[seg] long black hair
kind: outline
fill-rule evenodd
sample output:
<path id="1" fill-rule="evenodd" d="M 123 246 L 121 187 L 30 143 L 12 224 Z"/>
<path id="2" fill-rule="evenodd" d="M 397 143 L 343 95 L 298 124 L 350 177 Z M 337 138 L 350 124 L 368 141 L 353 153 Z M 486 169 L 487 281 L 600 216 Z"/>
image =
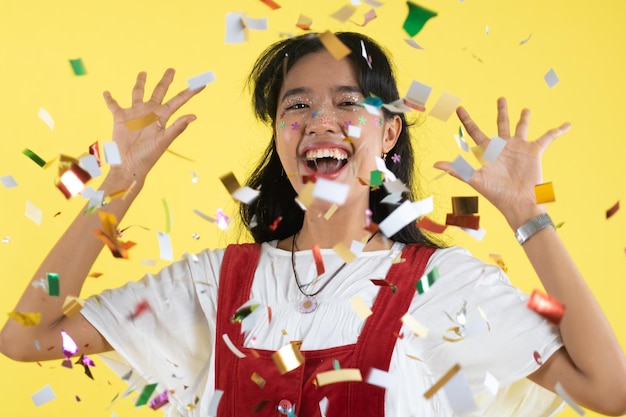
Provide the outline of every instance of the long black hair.
<path id="1" fill-rule="evenodd" d="M 301 230 L 305 213 L 294 200 L 297 195 L 283 169 L 272 137 L 265 152 L 245 183 L 252 188 L 260 188 L 260 197 L 250 205 L 240 204 L 240 215 L 243 223 L 257 243 L 286 238 Z M 253 106 L 256 117 L 274 129 L 277 106 L 284 76 L 299 59 L 324 48 L 317 33 L 310 33 L 277 42 L 267 48 L 257 60 L 248 78 L 248 85 L 253 97 Z M 386 104 L 400 99 L 391 62 L 384 50 L 372 39 L 359 33 L 339 32 L 335 34 L 352 52 L 346 57 L 356 70 L 363 96 L 376 95 Z M 397 143 L 388 153 L 399 155 L 401 163 L 386 162 L 387 167 L 411 190 L 403 195 L 404 199 L 414 200 L 414 153 L 405 116 L 401 113 L 402 127 Z M 421 232 L 414 221 L 390 238 L 403 243 L 416 243 L 436 247 L 442 246 Z M 379 203 L 388 193 L 381 187 L 370 191 L 370 208 L 372 212 L 372 221 L 379 223 L 395 209 L 394 205 Z M 370 64 L 362 56 L 362 44 L 370 58 Z M 384 118 L 389 119 L 394 115 L 384 108 Z"/>

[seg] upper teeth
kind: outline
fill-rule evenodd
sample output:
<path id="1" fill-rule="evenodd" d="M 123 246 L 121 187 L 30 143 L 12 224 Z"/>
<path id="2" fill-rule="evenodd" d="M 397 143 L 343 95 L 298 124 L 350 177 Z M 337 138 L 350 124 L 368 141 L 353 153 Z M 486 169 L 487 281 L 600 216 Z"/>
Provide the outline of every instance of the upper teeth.
<path id="1" fill-rule="evenodd" d="M 347 155 L 345 151 L 340 149 L 335 148 L 331 149 L 325 148 L 327 149 L 319 149 L 311 150 L 307 151 L 305 155 L 306 159 L 312 160 L 320 158 L 325 158 L 329 157 L 340 160 L 347 159 Z"/>

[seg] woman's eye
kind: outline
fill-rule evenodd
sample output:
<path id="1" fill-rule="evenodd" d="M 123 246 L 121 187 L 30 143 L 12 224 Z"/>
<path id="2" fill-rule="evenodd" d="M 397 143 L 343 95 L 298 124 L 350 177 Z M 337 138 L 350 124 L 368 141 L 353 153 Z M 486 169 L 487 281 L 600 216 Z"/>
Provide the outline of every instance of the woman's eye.
<path id="1" fill-rule="evenodd" d="M 352 101 L 345 101 L 341 103 L 341 106 L 353 106 L 357 105 L 357 103 Z"/>
<path id="2" fill-rule="evenodd" d="M 297 103 L 287 107 L 287 110 L 297 110 L 304 109 L 308 107 L 307 104 L 303 103 Z"/>

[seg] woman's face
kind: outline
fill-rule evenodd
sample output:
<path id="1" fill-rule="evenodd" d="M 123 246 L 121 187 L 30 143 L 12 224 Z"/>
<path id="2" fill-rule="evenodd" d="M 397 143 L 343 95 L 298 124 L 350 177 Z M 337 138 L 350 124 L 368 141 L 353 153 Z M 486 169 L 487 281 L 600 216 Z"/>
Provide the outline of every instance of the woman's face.
<path id="1" fill-rule="evenodd" d="M 298 194 L 307 178 L 321 177 L 352 185 L 350 194 L 360 191 L 368 193 L 368 187 L 362 185 L 369 182 L 371 171 L 376 170 L 375 157 L 380 157 L 394 146 L 402 126 L 400 118 L 396 116 L 389 120 L 385 120 L 382 111 L 376 115 L 372 114 L 359 104 L 365 99 L 358 82 L 356 72 L 348 59 L 335 60 L 326 49 L 301 57 L 286 74 L 279 96 L 275 127 L 276 147 L 285 171 Z M 351 131 L 359 129 L 361 134 L 349 135 Z"/>

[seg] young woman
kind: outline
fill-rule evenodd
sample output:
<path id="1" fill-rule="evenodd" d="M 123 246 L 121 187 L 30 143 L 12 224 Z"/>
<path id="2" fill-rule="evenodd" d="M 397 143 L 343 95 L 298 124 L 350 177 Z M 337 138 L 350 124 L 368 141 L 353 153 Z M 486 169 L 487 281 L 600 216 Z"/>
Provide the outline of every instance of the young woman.
<path id="1" fill-rule="evenodd" d="M 0 335 L 2 353 L 17 360 L 29 361 L 62 358 L 61 329 L 71 336 L 84 354 L 116 350 L 135 372 L 127 375 L 139 390 L 143 387 L 134 377 L 158 384 L 156 393 L 168 392 L 167 415 L 207 416 L 222 392 L 218 415 L 379 416 L 448 416 L 461 411 L 454 402 L 456 394 L 442 390 L 423 396 L 457 363 L 469 389 L 472 404 L 464 410 L 476 416 L 535 416 L 556 414 L 563 402 L 553 393 L 558 382 L 577 403 L 608 415 L 626 414 L 626 359 L 603 313 L 552 226 L 544 206 L 535 203 L 534 186 L 541 182 L 541 155 L 552 140 L 568 131 L 568 123 L 551 130 L 534 141 L 526 141 L 530 112 L 524 109 L 512 134 L 505 99 L 498 100 L 498 134 L 507 144 L 497 159 L 474 173 L 468 183 L 500 210 L 519 239 L 547 292 L 568 306 L 558 327 L 526 307 L 526 297 L 513 287 L 499 268 L 485 264 L 458 247 L 443 248 L 421 233 L 414 222 L 388 237 L 373 226 L 382 223 L 402 202 L 384 202 L 386 188 L 368 186 L 371 171 L 385 171 L 387 182 L 395 177 L 408 187 L 402 198 L 413 200 L 413 150 L 404 116 L 384 110 L 370 112 L 361 104 L 372 95 L 389 104 L 399 98 L 390 61 L 378 44 L 358 33 L 337 33 L 338 38 L 352 51 L 346 58 L 334 59 L 315 33 L 285 40 L 270 46 L 258 60 L 250 77 L 256 116 L 272 126 L 273 138 L 247 185 L 260 189 L 260 197 L 240 212 L 256 243 L 235 245 L 190 256 L 140 280 L 90 298 L 79 316 L 65 317 L 58 301 L 77 294 L 102 246 L 99 241 L 83 232 L 100 228 L 98 215 L 79 215 L 33 276 L 54 270 L 64 277 L 60 297 L 51 299 L 29 284 L 15 311 L 41 311 L 41 324 L 28 328 L 8 320 Z M 101 188 L 108 194 L 131 186 L 140 190 L 150 169 L 173 140 L 196 118 L 192 115 L 182 116 L 166 128 L 170 116 L 201 90 L 185 91 L 162 103 L 175 72 L 167 70 L 148 101 L 144 100 L 145 73 L 138 75 L 131 108 L 122 109 L 108 92 L 104 97 L 114 117 L 113 137 L 120 149 L 124 163 L 111 169 Z M 490 141 L 461 107 L 458 116 L 475 143 L 486 147 Z M 130 132 L 124 123 L 154 112 L 160 120 L 140 130 Z M 102 209 L 122 219 L 133 198 L 116 199 Z M 416 291 L 416 282 L 436 269 L 439 277 L 428 291 Z M 337 369 L 349 370 L 353 378 L 329 384 L 322 377 Z M 493 394 L 484 382 L 489 375 L 499 382 L 499 390 Z M 312 195 L 313 180 L 332 189 Z M 460 178 L 448 161 L 435 166 Z M 36 349 L 33 340 L 55 349 Z M 410 322 L 422 324 L 420 332 Z"/>

